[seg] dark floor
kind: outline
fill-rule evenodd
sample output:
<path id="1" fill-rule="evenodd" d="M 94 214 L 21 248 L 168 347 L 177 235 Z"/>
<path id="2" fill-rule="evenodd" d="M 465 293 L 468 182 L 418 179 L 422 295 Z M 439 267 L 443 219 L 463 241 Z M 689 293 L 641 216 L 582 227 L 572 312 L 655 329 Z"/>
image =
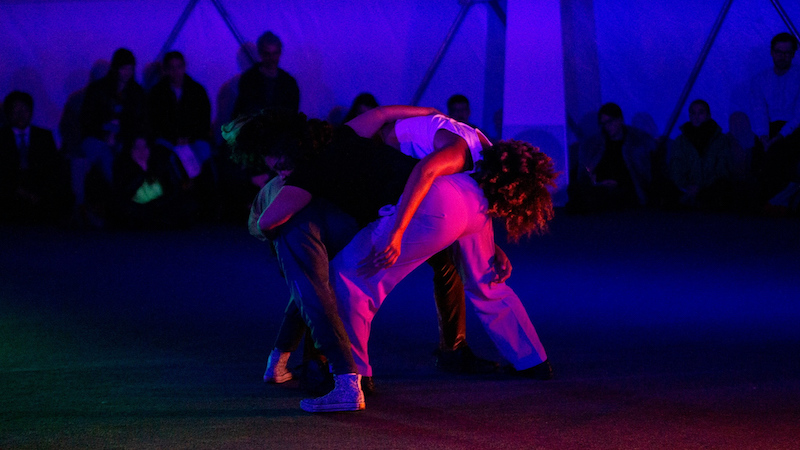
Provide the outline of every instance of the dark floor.
<path id="1" fill-rule="evenodd" d="M 566 216 L 560 210 L 549 234 L 518 246 L 505 246 L 515 268 L 510 284 L 520 294 L 556 369 L 556 379 L 543 383 L 496 376 L 453 376 L 436 372 L 431 354 L 438 337 L 428 267 L 421 268 L 395 289 L 374 322 L 371 349 L 379 395 L 368 398 L 366 412 L 319 415 L 304 414 L 297 405 L 303 396 L 295 380 L 281 386 L 263 385 L 260 378 L 286 299 L 286 288 L 265 245 L 248 236 L 244 228 L 211 225 L 175 232 L 80 232 L 46 228 L 0 227 L 0 448 L 364 448 L 626 448 L 796 449 L 800 438 L 800 222 L 795 219 L 746 218 L 726 215 L 642 211 L 587 217 Z M 499 358 L 477 320 L 470 315 L 469 341 L 479 355 Z"/>

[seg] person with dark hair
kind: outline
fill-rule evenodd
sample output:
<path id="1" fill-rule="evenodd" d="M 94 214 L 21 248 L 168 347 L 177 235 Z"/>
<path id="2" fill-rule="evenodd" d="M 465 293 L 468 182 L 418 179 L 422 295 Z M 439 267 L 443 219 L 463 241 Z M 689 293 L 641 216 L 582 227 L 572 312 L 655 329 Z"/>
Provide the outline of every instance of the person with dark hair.
<path id="1" fill-rule="evenodd" d="M 140 135 L 124 143 L 120 153 L 116 156 L 113 167 L 113 188 L 114 200 L 109 208 L 109 218 L 113 226 L 132 229 L 157 229 L 186 228 L 193 222 L 196 206 L 194 200 L 183 189 L 180 180 L 171 169 L 170 158 L 170 151 L 165 147 L 155 144 L 144 136 Z"/>
<path id="2" fill-rule="evenodd" d="M 733 158 L 730 141 L 721 128 L 711 117 L 710 105 L 702 99 L 692 101 L 689 107 L 689 121 L 680 127 L 682 134 L 677 137 L 670 150 L 668 163 L 670 177 L 683 194 L 680 203 L 686 206 L 704 209 L 723 210 L 731 208 L 733 199 L 732 172 Z"/>
<path id="3" fill-rule="evenodd" d="M 209 98 L 205 88 L 186 73 L 186 65 L 184 57 L 180 52 L 172 51 L 165 54 L 162 64 L 163 75 L 159 82 L 152 88 L 148 96 L 149 115 L 154 137 L 159 144 L 173 150 L 181 168 L 187 179 L 193 179 L 199 175 L 203 164 L 211 157 L 211 108 Z"/>
<path id="4" fill-rule="evenodd" d="M 473 128 L 477 128 L 469 122 L 470 116 L 471 116 L 470 103 L 467 97 L 461 94 L 455 94 L 450 97 L 447 102 L 447 115 L 459 122 L 466 124 Z"/>
<path id="5" fill-rule="evenodd" d="M 273 32 L 267 31 L 259 37 L 256 44 L 261 61 L 257 63 L 242 73 L 238 83 L 238 93 L 233 110 L 233 118 L 243 115 L 254 114 L 263 109 L 279 109 L 295 112 L 299 110 L 300 93 L 296 80 L 284 70 L 278 67 L 282 51 L 282 42 Z"/>
<path id="6" fill-rule="evenodd" d="M 651 157 L 656 148 L 656 141 L 645 132 L 625 125 L 621 108 L 616 103 L 606 103 L 598 110 L 597 117 L 602 132 L 581 143 L 578 155 L 578 178 L 570 183 L 568 190 L 569 197 L 568 210 L 583 213 L 627 208 L 647 204 L 652 175 L 651 170 Z"/>
<path id="7" fill-rule="evenodd" d="M 52 131 L 31 124 L 34 104 L 31 94 L 19 91 L 11 91 L 3 101 L 3 111 L 8 121 L 7 125 L 0 127 L 0 219 L 29 222 L 53 221 L 64 218 L 71 207 L 71 197 L 69 187 L 69 175 L 66 163 L 57 150 Z"/>
<path id="8" fill-rule="evenodd" d="M 112 167 L 115 157 L 120 151 L 123 143 L 132 141 L 133 137 L 148 132 L 146 100 L 145 92 L 135 79 L 135 57 L 129 49 L 119 48 L 113 54 L 110 67 L 106 76 L 92 83 L 88 86 L 80 112 L 81 133 L 83 138 L 81 146 L 82 155 L 73 161 L 73 187 L 75 191 L 77 206 L 84 208 L 84 213 L 89 213 L 88 209 L 95 209 L 89 214 L 102 217 L 103 200 L 99 200 L 100 205 L 89 208 L 85 205 L 86 195 L 86 178 L 92 168 L 97 168 L 101 177 L 97 197 L 102 197 L 106 186 L 113 180 Z"/>
<path id="9" fill-rule="evenodd" d="M 343 121 L 344 123 L 348 122 L 363 113 L 370 110 L 378 107 L 379 105 L 374 96 L 370 93 L 365 92 L 356 96 L 351 105 Z"/>
<path id="10" fill-rule="evenodd" d="M 464 286 L 450 249 L 445 249 L 427 260 L 433 270 L 434 294 L 439 322 L 440 342 L 436 354 L 436 367 L 442 370 L 454 373 L 490 373 L 497 369 L 497 363 L 477 357 L 468 346 L 466 338 L 466 311 Z M 389 106 L 380 111 L 368 110 L 359 121 L 373 120 L 381 126 L 379 134 L 383 142 L 418 160 L 449 146 L 458 146 L 460 150 L 456 152 L 466 156 L 463 162 L 465 172 L 473 172 L 483 147 L 491 145 L 482 132 L 440 114 L 411 117 L 388 123 L 381 122 L 389 116 L 384 111 L 405 107 Z M 270 355 L 264 377 L 265 381 L 279 383 L 292 377 L 285 364 L 290 352 L 297 348 L 302 333 L 286 331 L 299 328 L 302 318 L 290 319 L 289 313 L 297 310 L 289 306 L 275 346 Z M 252 207 L 258 212 L 250 215 L 251 233 L 258 237 L 263 235 L 257 225 L 258 218 L 267 206 L 262 200 L 264 193 L 274 189 L 265 187 Z M 504 282 L 510 274 L 510 264 L 504 252 L 498 246 L 495 261 L 498 282 Z M 362 386 L 367 394 L 375 390 L 372 376 L 363 376 Z M 364 373 L 369 370 L 366 365 L 358 368 Z M 280 336 L 295 336 L 292 340 Z M 304 367 L 314 362 L 304 361 Z M 328 254 L 332 257 L 336 253 L 329 250 Z"/>
<path id="11" fill-rule="evenodd" d="M 333 265 L 351 271 L 346 275 L 355 290 L 361 285 L 367 293 L 374 280 L 382 287 L 372 298 L 377 307 L 384 295 L 412 269 L 461 238 L 469 242 L 459 259 L 468 271 L 468 293 L 488 300 L 487 295 L 496 301 L 486 301 L 484 313 L 519 321 L 515 330 L 504 330 L 520 338 L 500 346 L 501 350 L 524 375 L 544 379 L 552 377 L 552 369 L 530 322 L 516 297 L 517 309 L 508 301 L 514 292 L 504 286 L 494 290 L 490 285 L 491 264 L 495 251 L 489 211 L 508 216 L 508 223 L 518 224 L 518 212 L 532 217 L 536 226 L 512 228 L 512 238 L 542 230 L 552 215 L 552 204 L 542 199 L 550 199 L 547 187 L 553 185 L 552 161 L 536 150 L 527 152 L 514 150 L 504 145 L 497 148 L 508 162 L 515 161 L 521 165 L 510 173 L 537 179 L 534 183 L 524 183 L 517 178 L 503 189 L 525 212 L 487 204 L 479 186 L 467 174 L 456 174 L 463 169 L 467 156 L 462 148 L 454 147 L 429 155 L 419 162 L 370 139 L 387 120 L 374 120 L 384 111 L 379 108 L 373 116 L 357 118 L 335 132 L 324 121 L 306 120 L 304 115 L 265 113 L 233 124 L 225 130 L 235 156 L 252 161 L 262 161 L 275 170 L 290 171 L 284 187 L 258 220 L 259 226 L 265 233 L 279 228 L 317 197 L 323 197 L 354 217 L 361 225 L 370 224 L 335 259 L 342 261 L 368 262 L 361 268 L 373 275 L 367 278 L 351 264 Z M 300 402 L 303 409 L 314 412 L 363 409 L 364 404 L 357 371 L 343 372 L 332 363 L 336 386 L 328 395 Z M 344 287 L 344 274 L 338 274 L 336 290 L 346 297 L 340 299 L 343 314 L 350 318 L 353 304 L 348 300 L 361 298 Z M 350 337 L 359 339 L 359 348 L 364 348 L 362 324 L 355 324 L 361 333 Z M 486 186 L 505 177 L 494 174 L 486 178 Z M 506 333 L 496 333 L 491 336 L 501 342 L 508 338 Z M 398 203 L 397 214 L 391 214 L 388 205 Z M 342 350 L 343 357 L 353 362 L 353 354 Z M 340 319 L 328 316 L 329 322 L 342 324 Z M 517 191 L 515 187 L 536 187 L 528 191 Z M 328 311 L 338 311 L 334 300 Z M 354 362 L 344 370 L 357 368 Z M 368 364 L 365 354 L 359 356 Z"/>
<path id="12" fill-rule="evenodd" d="M 791 64 L 798 47 L 798 39 L 791 34 L 783 32 L 773 37 L 770 48 L 774 67 L 762 71 L 753 78 L 751 86 L 753 106 L 752 128 L 760 138 L 766 152 L 766 161 L 759 178 L 761 202 L 765 202 L 787 187 L 789 183 L 800 180 L 800 107 L 800 68 Z"/>

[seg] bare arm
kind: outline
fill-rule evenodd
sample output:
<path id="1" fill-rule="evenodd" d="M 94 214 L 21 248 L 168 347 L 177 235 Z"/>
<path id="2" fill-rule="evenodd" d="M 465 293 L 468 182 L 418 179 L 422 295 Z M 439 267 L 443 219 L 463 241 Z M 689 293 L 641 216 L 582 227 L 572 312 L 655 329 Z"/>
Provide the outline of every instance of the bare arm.
<path id="1" fill-rule="evenodd" d="M 294 215 L 305 207 L 312 200 L 312 195 L 304 189 L 293 186 L 283 186 L 280 191 L 272 202 L 262 213 L 258 220 L 258 226 L 264 232 L 268 232 L 273 230 L 285 223 Z"/>
<path id="2" fill-rule="evenodd" d="M 490 287 L 494 283 L 498 284 L 507 281 L 511 274 L 512 270 L 512 266 L 510 261 L 504 251 L 500 247 L 495 244 L 495 257 L 493 262 L 492 269 L 495 275 L 489 283 Z"/>
<path id="3" fill-rule="evenodd" d="M 385 242 L 376 242 L 372 254 L 361 263 L 371 263 L 374 267 L 381 268 L 389 267 L 395 263 L 400 254 L 402 237 L 412 218 L 437 177 L 462 172 L 466 162 L 466 155 L 469 150 L 463 138 L 444 130 L 440 130 L 435 141 L 435 147 L 439 149 L 423 158 L 414 168 L 405 186 L 402 199 L 397 209 L 393 229 L 387 236 Z"/>
<path id="4" fill-rule="evenodd" d="M 383 106 L 375 108 L 363 113 L 345 124 L 349 126 L 361 137 L 372 138 L 384 124 L 405 118 L 429 115 L 440 113 L 434 108 L 400 105 L 393 105 L 391 106 Z"/>

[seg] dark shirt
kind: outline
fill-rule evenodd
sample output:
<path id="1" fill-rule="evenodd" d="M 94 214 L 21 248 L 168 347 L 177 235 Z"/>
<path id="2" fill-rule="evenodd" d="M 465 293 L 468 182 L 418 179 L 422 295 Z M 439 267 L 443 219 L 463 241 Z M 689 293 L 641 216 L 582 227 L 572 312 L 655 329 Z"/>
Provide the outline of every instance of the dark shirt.
<path id="1" fill-rule="evenodd" d="M 244 72 L 241 76 L 238 83 L 238 94 L 233 111 L 234 118 L 240 115 L 257 113 L 263 109 L 277 109 L 298 112 L 299 108 L 299 89 L 295 79 L 282 69 L 278 68 L 278 75 L 274 78 L 268 77 L 261 72 L 258 63 Z"/>
<path id="2" fill-rule="evenodd" d="M 627 197 L 636 198 L 636 195 L 631 176 L 624 159 L 623 154 L 623 148 L 624 140 L 615 141 L 606 138 L 606 145 L 605 150 L 595 170 L 596 180 L 599 182 L 609 180 L 617 181 L 617 189 Z"/>
<path id="3" fill-rule="evenodd" d="M 721 133 L 721 127 L 712 119 L 708 119 L 696 128 L 691 122 L 687 122 L 679 128 L 680 129 L 688 141 L 697 151 L 700 156 L 703 157 L 707 151 L 712 138 Z"/>
<path id="4" fill-rule="evenodd" d="M 94 137 L 104 141 L 110 132 L 116 133 L 118 142 L 124 142 L 148 131 L 146 108 L 146 97 L 143 89 L 135 80 L 130 80 L 121 92 L 117 93 L 117 80 L 113 77 L 107 76 L 92 83 L 88 86 L 80 112 L 80 121 L 82 138 Z M 117 127 L 111 124 L 111 120 L 119 120 L 119 126 Z"/>
<path id="5" fill-rule="evenodd" d="M 149 115 L 155 137 L 163 138 L 175 144 L 178 138 L 186 137 L 192 142 L 199 140 L 209 141 L 211 137 L 211 111 L 210 102 L 205 88 L 187 75 L 185 75 L 179 100 L 167 77 L 163 78 L 150 90 L 148 101 Z"/>
<path id="6" fill-rule="evenodd" d="M 343 126 L 336 130 L 332 141 L 312 160 L 298 163 L 294 171 L 286 180 L 286 184 L 304 189 L 313 195 L 325 198 L 356 219 L 362 227 L 377 219 L 379 209 L 384 206 L 397 203 L 413 168 L 419 161 L 387 145 L 358 136 L 350 126 Z"/>

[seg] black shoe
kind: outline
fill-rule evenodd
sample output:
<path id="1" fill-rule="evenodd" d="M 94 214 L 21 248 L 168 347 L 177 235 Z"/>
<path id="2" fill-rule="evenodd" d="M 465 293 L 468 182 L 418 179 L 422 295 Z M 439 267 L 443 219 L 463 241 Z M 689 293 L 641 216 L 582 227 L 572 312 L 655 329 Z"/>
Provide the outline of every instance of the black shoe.
<path id="1" fill-rule="evenodd" d="M 514 375 L 543 381 L 552 379 L 554 376 L 554 370 L 548 359 L 543 362 L 530 368 L 521 370 L 517 370 L 512 367 L 509 372 Z"/>
<path id="2" fill-rule="evenodd" d="M 330 372 L 327 364 L 319 359 L 312 359 L 303 363 L 302 368 L 302 374 L 300 378 L 300 388 L 310 395 L 317 396 L 323 395 L 330 391 L 334 386 L 333 376 Z"/>
<path id="3" fill-rule="evenodd" d="M 365 396 L 371 396 L 376 394 L 377 392 L 372 375 L 368 377 L 363 375 L 361 378 L 361 387 L 363 392 Z"/>
<path id="4" fill-rule="evenodd" d="M 477 357 L 468 346 L 463 346 L 453 351 L 436 350 L 436 367 L 443 371 L 453 373 L 476 374 L 485 374 L 494 373 L 499 367 L 499 363 Z"/>

